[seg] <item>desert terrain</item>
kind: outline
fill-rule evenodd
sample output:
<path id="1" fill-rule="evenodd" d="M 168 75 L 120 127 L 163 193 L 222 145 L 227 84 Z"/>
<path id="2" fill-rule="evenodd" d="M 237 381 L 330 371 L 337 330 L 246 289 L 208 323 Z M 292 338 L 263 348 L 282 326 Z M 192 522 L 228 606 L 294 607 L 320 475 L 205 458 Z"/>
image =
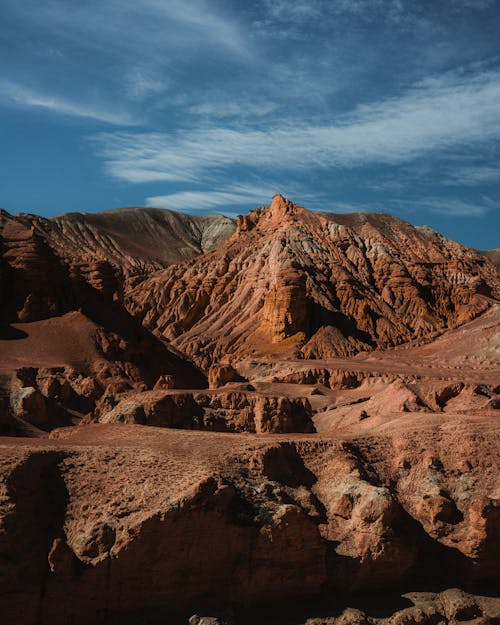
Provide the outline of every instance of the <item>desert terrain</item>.
<path id="1" fill-rule="evenodd" d="M 500 619 L 500 286 L 495 251 L 477 251 L 384 213 L 337 214 L 312 212 L 277 194 L 270 203 L 234 220 L 221 216 L 190 216 L 159 209 L 124 208 L 98 214 L 70 213 L 49 220 L 30 214 L 0 216 L 0 621 L 22 625 L 172 624 L 283 625 L 499 625 Z"/>

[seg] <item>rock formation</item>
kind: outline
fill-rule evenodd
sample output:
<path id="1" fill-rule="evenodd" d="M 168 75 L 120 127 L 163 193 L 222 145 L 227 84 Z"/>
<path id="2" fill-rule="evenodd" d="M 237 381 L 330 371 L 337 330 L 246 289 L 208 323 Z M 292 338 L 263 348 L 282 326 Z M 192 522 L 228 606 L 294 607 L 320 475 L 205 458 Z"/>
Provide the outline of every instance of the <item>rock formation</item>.
<path id="1" fill-rule="evenodd" d="M 414 422 L 403 418 L 387 427 L 374 428 L 368 435 L 343 438 L 294 436 L 293 441 L 278 437 L 192 432 L 126 425 L 96 425 L 58 430 L 44 444 L 3 444 L 0 448 L 2 498 L 0 524 L 1 584 L 0 607 L 3 618 L 20 625 L 113 622 L 137 619 L 155 624 L 199 612 L 265 610 L 308 600 L 311 617 L 322 603 L 356 607 L 356 596 L 367 591 L 391 592 L 430 591 L 436 588 L 468 587 L 497 582 L 500 562 L 498 501 L 498 419 L 436 418 Z M 437 614 L 444 608 L 440 598 L 432 602 Z"/>
<path id="2" fill-rule="evenodd" d="M 181 625 L 442 625 L 498 625 L 500 621 L 500 473 L 499 277 L 489 255 L 461 246 L 426 227 L 418 228 L 387 215 L 312 213 L 278 195 L 271 203 L 233 221 L 222 216 L 194 217 L 153 209 L 121 209 L 96 215 L 70 214 L 47 220 L 32 215 L 0 216 L 0 621 L 22 625 Z"/>
<path id="3" fill-rule="evenodd" d="M 237 232 L 216 250 L 188 262 L 159 271 L 127 290 L 125 300 L 129 311 L 152 330 L 172 341 L 174 345 L 204 368 L 228 355 L 301 355 L 307 358 L 323 358 L 353 355 L 357 352 L 392 346 L 464 323 L 486 310 L 498 294 L 498 278 L 495 269 L 481 254 L 431 232 L 419 230 L 407 223 L 386 215 L 363 214 L 339 215 L 312 213 L 277 195 L 269 207 L 257 209 L 239 221 Z"/>

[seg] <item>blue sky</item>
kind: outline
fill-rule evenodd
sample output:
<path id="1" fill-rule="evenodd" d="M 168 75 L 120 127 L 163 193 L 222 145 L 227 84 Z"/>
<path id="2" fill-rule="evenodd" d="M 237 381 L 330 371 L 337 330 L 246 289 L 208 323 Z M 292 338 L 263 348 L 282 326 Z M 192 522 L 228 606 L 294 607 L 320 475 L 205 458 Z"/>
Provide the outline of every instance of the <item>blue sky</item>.
<path id="1" fill-rule="evenodd" d="M 465 244 L 483 248 L 500 247 L 500 0 L 252 0 L 0 0 L 0 206 L 12 212 L 32 212 L 49 216 L 74 210 L 93 212 L 119 206 L 157 206 L 192 212 L 204 211 L 236 214 L 269 202 L 276 191 L 311 209 L 345 212 L 356 210 L 389 212 L 416 224 L 428 224 Z"/>

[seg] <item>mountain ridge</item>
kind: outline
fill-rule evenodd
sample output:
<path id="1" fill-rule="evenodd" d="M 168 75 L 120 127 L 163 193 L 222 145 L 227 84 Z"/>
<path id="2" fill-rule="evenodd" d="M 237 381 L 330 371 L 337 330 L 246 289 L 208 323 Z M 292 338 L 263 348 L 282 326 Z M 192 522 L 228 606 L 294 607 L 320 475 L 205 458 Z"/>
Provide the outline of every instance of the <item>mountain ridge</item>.
<path id="1" fill-rule="evenodd" d="M 498 296 L 496 272 L 486 259 L 474 250 L 442 237 L 423 234 L 410 224 L 391 216 L 374 215 L 335 215 L 309 211 L 276 194 L 270 207 L 256 209 L 238 218 L 237 231 L 215 250 L 187 262 L 156 272 L 126 291 L 125 301 L 129 311 L 204 367 L 226 355 L 276 352 L 301 353 L 303 357 L 319 358 L 328 355 L 352 355 L 357 352 L 397 344 L 436 330 L 469 320 L 488 308 L 490 299 Z"/>

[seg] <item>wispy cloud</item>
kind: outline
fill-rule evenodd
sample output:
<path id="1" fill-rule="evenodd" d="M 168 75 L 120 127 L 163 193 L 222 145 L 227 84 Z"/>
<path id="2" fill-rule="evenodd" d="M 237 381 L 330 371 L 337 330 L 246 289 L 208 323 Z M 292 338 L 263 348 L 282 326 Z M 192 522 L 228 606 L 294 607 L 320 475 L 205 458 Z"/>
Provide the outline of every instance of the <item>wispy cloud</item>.
<path id="1" fill-rule="evenodd" d="M 188 112 L 194 115 L 205 116 L 214 119 L 219 119 L 235 117 L 240 119 L 252 117 L 263 117 L 275 112 L 279 105 L 269 100 L 254 100 L 250 99 L 240 100 L 228 100 L 219 97 L 219 99 L 214 99 L 211 101 L 205 101 L 188 107 Z"/>
<path id="2" fill-rule="evenodd" d="M 284 123 L 265 130 L 254 127 L 227 127 L 193 128 L 173 133 L 102 133 L 93 139 L 104 160 L 107 173 L 113 177 L 131 182 L 172 181 L 196 180 L 212 171 L 220 171 L 236 165 L 250 170 L 271 168 L 275 171 L 297 171 L 302 169 L 349 168 L 377 163 L 388 164 L 405 163 L 429 153 L 455 149 L 500 138 L 500 117 L 497 110 L 500 97 L 500 73 L 487 72 L 476 76 L 445 75 L 419 83 L 403 95 L 362 106 L 329 124 L 313 125 Z"/>
<path id="3" fill-rule="evenodd" d="M 483 196 L 480 200 L 474 201 L 450 197 L 425 197 L 417 199 L 408 200 L 404 199 L 398 200 L 392 200 L 389 204 L 392 210 L 396 207 L 402 208 L 407 211 L 417 213 L 426 212 L 435 213 L 452 217 L 481 217 L 493 210 L 498 210 L 500 207 L 500 203 Z"/>
<path id="4" fill-rule="evenodd" d="M 125 79 L 125 89 L 126 93 L 130 99 L 140 101 L 152 96 L 165 93 L 169 87 L 169 81 L 162 77 L 156 76 L 149 70 L 142 67 L 134 67 L 127 72 Z"/>
<path id="5" fill-rule="evenodd" d="M 129 113 L 112 108 L 105 108 L 89 103 L 71 101 L 64 97 L 43 93 L 6 81 L 0 81 L 0 103 L 9 106 L 19 108 L 38 108 L 66 116 L 90 119 L 112 125 L 129 126 L 136 125 L 137 121 Z"/>
<path id="6" fill-rule="evenodd" d="M 49 3 L 30 0 L 20 3 L 13 0 L 4 0 L 4 5 L 12 13 L 32 22 L 59 37 L 76 41 L 81 45 L 109 50 L 115 48 L 122 53 L 127 50 L 135 55 L 139 52 L 142 58 L 149 57 L 148 51 L 154 54 L 161 50 L 172 49 L 180 50 L 187 48 L 209 49 L 213 52 L 230 52 L 241 57 L 247 56 L 250 52 L 244 30 L 234 21 L 204 0 L 169 0 L 167 4 L 162 0 L 92 0 L 68 3 L 64 0 L 53 0 Z"/>
<path id="7" fill-rule="evenodd" d="M 268 193 L 264 194 L 258 193 L 240 193 L 229 190 L 225 191 L 188 191 L 180 192 L 159 196 L 148 197 L 145 202 L 148 207 L 166 208 L 183 211 L 202 210 L 219 209 L 220 207 L 235 206 L 242 206 L 246 205 L 249 208 L 261 203 L 267 198 L 272 196 Z"/>
<path id="8" fill-rule="evenodd" d="M 492 184 L 500 182 L 500 166 L 495 167 L 491 166 L 487 166 L 475 165 L 476 166 L 457 167 L 448 173 L 444 181 L 444 184 L 450 186 L 473 186 L 487 184 Z"/>

